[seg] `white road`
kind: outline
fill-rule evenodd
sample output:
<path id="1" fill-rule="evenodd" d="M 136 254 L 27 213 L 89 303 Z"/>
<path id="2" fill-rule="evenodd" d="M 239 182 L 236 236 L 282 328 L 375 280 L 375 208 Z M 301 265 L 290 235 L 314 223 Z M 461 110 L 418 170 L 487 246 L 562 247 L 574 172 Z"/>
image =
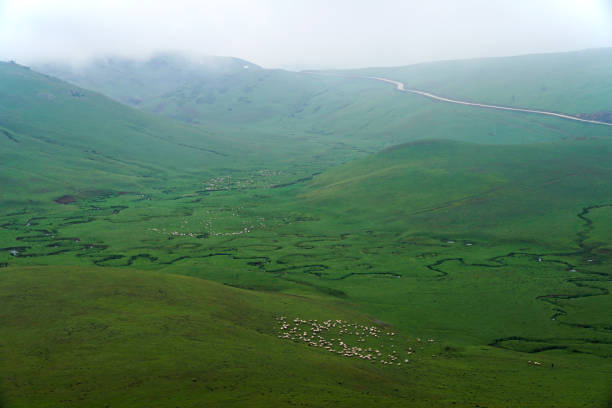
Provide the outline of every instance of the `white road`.
<path id="1" fill-rule="evenodd" d="M 517 108 L 493 105 L 470 102 L 459 100 L 442 97 L 431 93 L 412 89 L 406 89 L 404 83 L 386 78 L 369 76 L 371 77 L 363 77 L 365 78 L 377 80 L 395 85 L 398 91 L 416 94 L 440 101 L 445 102 L 463 105 L 494 109 L 510 111 L 524 112 L 557 117 L 575 121 L 600 125 L 612 126 L 612 123 L 603 122 L 599 121 L 584 119 L 574 116 L 559 113 L 521 108 Z"/>

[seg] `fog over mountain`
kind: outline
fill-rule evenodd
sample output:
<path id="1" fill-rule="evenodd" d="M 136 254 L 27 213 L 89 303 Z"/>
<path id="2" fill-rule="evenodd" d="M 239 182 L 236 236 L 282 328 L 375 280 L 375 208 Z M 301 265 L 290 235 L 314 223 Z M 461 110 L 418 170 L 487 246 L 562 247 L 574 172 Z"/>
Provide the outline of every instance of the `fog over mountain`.
<path id="1" fill-rule="evenodd" d="M 77 64 L 97 56 L 114 55 L 144 58 L 161 51 L 179 51 L 194 55 L 226 55 L 240 57 L 264 66 L 296 69 L 404 65 L 423 61 L 564 51 L 612 46 L 612 4 L 606 0 L 524 0 L 506 1 L 466 0 L 459 2 L 446 0 L 420 1 L 385 0 L 376 2 L 360 0 L 323 1 L 237 0 L 210 1 L 181 0 L 170 1 L 120 0 L 94 1 L 62 0 L 0 0 L 0 58 L 27 64 L 44 60 L 62 60 Z"/>

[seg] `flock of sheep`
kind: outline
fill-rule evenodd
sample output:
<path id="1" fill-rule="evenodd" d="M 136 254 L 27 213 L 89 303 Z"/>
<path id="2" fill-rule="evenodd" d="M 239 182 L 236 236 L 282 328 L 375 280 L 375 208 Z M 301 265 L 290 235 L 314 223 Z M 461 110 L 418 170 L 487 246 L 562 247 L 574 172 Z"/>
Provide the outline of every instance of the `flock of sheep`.
<path id="1" fill-rule="evenodd" d="M 282 316 L 277 318 L 280 325 L 280 331 L 277 338 L 290 340 L 313 347 L 319 347 L 334 354 L 349 358 L 357 358 L 376 363 L 387 365 L 401 366 L 410 362 L 409 357 L 415 353 L 414 349 L 393 332 L 374 325 L 370 326 L 347 322 L 339 319 L 322 321 L 315 320 L 305 320 L 297 317 L 290 321 L 287 317 Z M 416 338 L 416 343 L 423 343 L 420 338 Z M 435 339 L 428 339 L 427 342 L 434 343 Z"/>

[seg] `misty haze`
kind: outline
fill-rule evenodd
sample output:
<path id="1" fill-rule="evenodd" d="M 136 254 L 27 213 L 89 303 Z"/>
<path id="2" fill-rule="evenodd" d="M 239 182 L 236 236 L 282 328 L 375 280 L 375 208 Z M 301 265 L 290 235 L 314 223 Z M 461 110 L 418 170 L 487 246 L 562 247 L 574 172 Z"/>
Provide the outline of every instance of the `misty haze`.
<path id="1" fill-rule="evenodd" d="M 612 401 L 612 6 L 607 0 L 468 1 L 288 1 L 272 0 L 150 1 L 0 0 L 0 359 L 0 407 L 534 407 L 609 407 Z"/>

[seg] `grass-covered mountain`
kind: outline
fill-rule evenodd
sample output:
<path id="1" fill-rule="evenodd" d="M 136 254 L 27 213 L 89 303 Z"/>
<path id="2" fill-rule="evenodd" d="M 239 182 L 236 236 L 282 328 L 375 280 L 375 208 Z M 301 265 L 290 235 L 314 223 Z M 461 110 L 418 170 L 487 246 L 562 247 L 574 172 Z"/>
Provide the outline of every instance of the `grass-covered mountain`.
<path id="1" fill-rule="evenodd" d="M 274 139 L 277 146 L 286 143 L 302 145 L 301 151 L 320 153 L 326 149 L 372 152 L 394 145 L 426 138 L 449 139 L 492 144 L 511 144 L 585 137 L 602 134 L 602 130 L 595 127 L 575 126 L 562 120 L 536 117 L 519 113 L 484 111 L 473 108 L 439 103 L 420 96 L 394 92 L 390 85 L 354 76 L 380 75 L 405 81 L 407 86 L 478 101 L 505 104 L 513 80 L 527 93 L 514 105 L 574 113 L 607 111 L 606 76 L 610 53 L 605 49 L 591 52 L 436 63 L 396 68 L 341 71 L 331 73 L 300 73 L 262 68 L 247 61 L 222 57 L 192 59 L 172 54 L 161 55 L 142 61 L 117 58 L 96 61 L 79 68 L 48 64 L 36 68 L 86 88 L 95 90 L 145 111 L 200 125 L 214 130 L 260 141 Z M 574 106 L 563 105 L 554 106 L 540 99 L 540 84 L 535 93 L 532 82 L 550 80 L 558 78 L 548 94 L 551 101 L 574 100 Z M 472 90 L 484 89 L 489 94 L 477 93 L 471 95 L 440 88 L 440 84 Z"/>
<path id="2" fill-rule="evenodd" d="M 573 52 L 529 55 L 509 57 L 435 62 L 392 68 L 372 68 L 360 70 L 341 71 L 345 74 L 382 76 L 404 82 L 407 88 L 423 90 L 449 97 L 484 103 L 553 111 L 589 117 L 594 119 L 611 121 L 612 103 L 612 79 L 609 74 L 612 69 L 612 48 L 604 48 Z"/>
<path id="3" fill-rule="evenodd" d="M 16 65 L 0 64 L 0 180 L 3 188 L 0 205 L 0 299 L 2 304 L 0 401 L 6 406 L 202 406 L 334 405 L 555 407 L 606 406 L 610 384 L 612 239 L 607 227 L 612 219 L 612 128 L 538 116 L 444 104 L 396 91 L 389 85 L 361 78 L 267 70 L 239 60 L 226 59 L 224 69 L 202 68 L 203 64 L 165 57 L 147 62 L 107 61 L 80 78 L 116 100 Z M 468 73 L 458 85 L 453 78 L 458 62 L 443 62 L 444 69 L 421 72 L 424 78 L 455 89 L 479 90 L 503 104 L 507 89 Z M 536 108 L 557 110 L 537 103 L 530 83 L 510 74 L 532 57 L 464 62 L 495 71 L 524 90 Z M 555 85 L 555 98 L 573 94 L 578 113 L 605 108 L 605 97 L 583 98 L 566 67 L 567 86 Z M 571 55 L 588 70 L 606 62 L 605 51 Z M 541 77 L 564 54 L 538 60 L 532 75 Z M 599 95 L 596 84 L 583 82 L 584 95 Z M 332 329 L 319 327 L 321 321 L 343 321 Z M 115 101 L 137 95 L 130 108 Z"/>
<path id="4" fill-rule="evenodd" d="M 34 193 L 32 201 L 48 200 L 59 195 L 109 190 L 118 191 L 141 191 L 147 188 L 168 188 L 169 184 L 184 183 L 201 183 L 222 169 L 226 171 L 254 171 L 271 167 L 286 169 L 297 167 L 298 179 L 302 173 L 296 161 L 302 156 L 306 162 L 316 155 L 321 155 L 319 167 L 329 165 L 331 155 L 335 153 L 335 144 L 305 139 L 289 141 L 287 136 L 279 131 L 275 132 L 236 130 L 232 123 L 211 130 L 205 126 L 193 126 L 126 106 L 94 91 L 90 91 L 13 63 L 0 63 L 0 177 L 3 183 L 4 203 L 27 203 L 26 192 Z"/>
<path id="5" fill-rule="evenodd" d="M 216 88 L 226 85 L 228 81 L 246 72 L 261 71 L 260 67 L 254 64 L 237 58 L 225 57 L 211 57 L 189 58 L 179 54 L 168 53 L 154 56 L 147 60 L 138 60 L 120 57 L 95 59 L 85 65 L 75 66 L 53 63 L 46 63 L 35 66 L 35 69 L 63 79 L 89 89 L 95 89 L 125 104 L 136 106 L 149 102 L 153 99 L 191 85 L 198 82 Z"/>
<path id="6" fill-rule="evenodd" d="M 517 239 L 529 237 L 540 242 L 573 241 L 576 229 L 584 221 L 574 216 L 586 207 L 612 203 L 612 162 L 608 159 L 612 153 L 612 137 L 607 138 L 507 146 L 474 144 L 444 140 L 426 140 L 395 146 L 379 153 L 329 170 L 312 181 L 304 197 L 318 207 L 334 212 L 348 223 L 358 217 L 361 225 L 383 225 L 401 230 L 447 232 L 452 234 L 513 236 Z M 554 222 L 569 217 L 571 222 Z"/>
<path id="7" fill-rule="evenodd" d="M 135 189 L 150 182 L 179 177 L 184 174 L 207 176 L 212 168 L 220 166 L 224 159 L 242 149 L 210 132 L 153 116 L 125 106 L 97 93 L 82 89 L 15 64 L 0 63 L 0 151 L 4 198 L 18 200 L 27 192 L 43 195 L 47 192 L 72 191 L 86 189 Z"/>
<path id="8" fill-rule="evenodd" d="M 34 68 L 83 87 L 101 92 L 123 103 L 146 110 L 190 122 L 200 123 L 226 121 L 230 120 L 239 123 L 259 121 L 272 117 L 297 113 L 308 98 L 324 90 L 321 79 L 288 71 L 264 69 L 250 62 L 230 57 L 206 57 L 192 58 L 177 54 L 160 54 L 145 60 L 135 60 L 123 58 L 111 58 L 95 60 L 86 65 L 79 67 L 45 64 Z"/>

